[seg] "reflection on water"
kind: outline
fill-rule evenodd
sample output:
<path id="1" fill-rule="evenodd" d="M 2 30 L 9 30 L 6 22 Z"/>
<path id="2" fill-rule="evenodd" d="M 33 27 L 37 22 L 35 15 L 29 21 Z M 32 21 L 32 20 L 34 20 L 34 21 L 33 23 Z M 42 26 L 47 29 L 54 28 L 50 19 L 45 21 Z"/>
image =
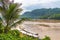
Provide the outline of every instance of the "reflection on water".
<path id="1" fill-rule="evenodd" d="M 51 39 L 52 40 L 60 40 L 60 27 L 46 27 L 35 24 L 32 23 L 30 24 L 27 22 L 23 24 L 26 31 L 28 31 L 32 33 L 36 33 L 34 34 L 38 33 L 40 38 L 42 38 L 46 36 L 46 35 L 50 37 Z M 59 24 L 60 26 L 60 23 Z M 52 26 L 52 25 L 51 24 L 51 26 Z M 54 24 L 54 26 L 55 26 L 55 25 Z"/>

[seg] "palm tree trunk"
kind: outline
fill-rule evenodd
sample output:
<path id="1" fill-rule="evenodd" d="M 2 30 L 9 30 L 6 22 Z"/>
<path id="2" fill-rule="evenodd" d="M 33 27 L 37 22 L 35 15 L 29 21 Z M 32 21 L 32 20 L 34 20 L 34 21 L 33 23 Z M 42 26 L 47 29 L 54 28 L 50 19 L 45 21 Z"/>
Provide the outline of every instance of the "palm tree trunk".
<path id="1" fill-rule="evenodd" d="M 8 21 L 7 20 L 7 24 L 4 30 L 4 33 L 8 33 L 9 31 L 10 30 Z"/>

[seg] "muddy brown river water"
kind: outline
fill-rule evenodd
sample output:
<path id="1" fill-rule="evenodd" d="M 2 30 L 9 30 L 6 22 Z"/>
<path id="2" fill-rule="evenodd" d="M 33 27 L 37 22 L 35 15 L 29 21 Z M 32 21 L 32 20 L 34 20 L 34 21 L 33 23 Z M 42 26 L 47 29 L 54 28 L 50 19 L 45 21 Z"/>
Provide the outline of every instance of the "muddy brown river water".
<path id="1" fill-rule="evenodd" d="M 40 39 L 41 38 L 45 38 L 43 37 L 48 36 L 52 39 L 50 40 L 60 40 L 60 23 L 52 23 L 40 22 L 36 22 L 26 21 L 22 24 L 24 28 L 24 29 L 29 32 L 36 34 L 37 33 Z M 45 24 L 43 25 L 41 26 L 40 24 Z M 43 26 L 46 25 L 50 25 L 46 27 L 47 26 Z"/>

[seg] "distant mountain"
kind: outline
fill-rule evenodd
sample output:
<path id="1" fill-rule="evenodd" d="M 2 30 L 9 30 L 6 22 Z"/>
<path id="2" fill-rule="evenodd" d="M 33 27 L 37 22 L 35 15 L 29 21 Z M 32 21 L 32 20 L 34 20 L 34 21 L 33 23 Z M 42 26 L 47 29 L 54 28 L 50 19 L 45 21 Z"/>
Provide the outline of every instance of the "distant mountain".
<path id="1" fill-rule="evenodd" d="M 56 8 L 50 9 L 52 8 L 47 9 L 45 8 L 41 8 L 43 9 L 38 9 L 32 10 L 30 13 L 29 11 L 24 13 L 21 17 L 23 18 L 27 18 L 38 19 L 60 19 L 60 8 Z"/>

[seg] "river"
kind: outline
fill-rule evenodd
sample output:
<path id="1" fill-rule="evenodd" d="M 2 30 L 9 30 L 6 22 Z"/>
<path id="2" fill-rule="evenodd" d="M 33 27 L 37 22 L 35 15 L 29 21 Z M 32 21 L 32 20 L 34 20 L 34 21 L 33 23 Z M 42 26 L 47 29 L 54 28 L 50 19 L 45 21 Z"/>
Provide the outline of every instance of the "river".
<path id="1" fill-rule="evenodd" d="M 25 30 L 32 33 L 37 34 L 38 34 L 39 38 L 45 38 L 43 37 L 48 36 L 52 39 L 50 40 L 60 40 L 60 23 L 53 23 L 41 22 L 36 22 L 26 21 L 21 25 L 24 27 L 24 31 Z"/>

